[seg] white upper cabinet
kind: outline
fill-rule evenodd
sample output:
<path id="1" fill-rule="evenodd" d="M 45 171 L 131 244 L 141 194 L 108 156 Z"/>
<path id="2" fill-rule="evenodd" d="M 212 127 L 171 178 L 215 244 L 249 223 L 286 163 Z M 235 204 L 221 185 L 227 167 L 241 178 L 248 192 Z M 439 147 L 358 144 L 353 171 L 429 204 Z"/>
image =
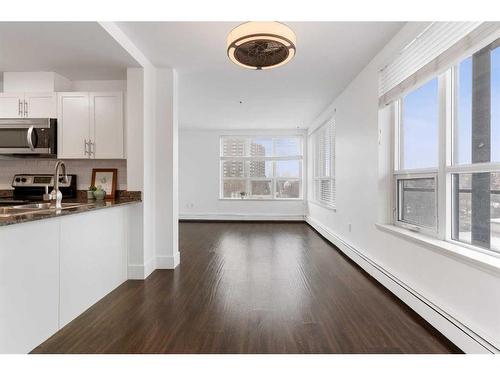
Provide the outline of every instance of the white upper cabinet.
<path id="1" fill-rule="evenodd" d="M 58 93 L 58 114 L 57 118 L 58 140 L 58 158 L 89 158 L 90 124 L 89 101 L 88 93 L 67 92 L 65 93 Z"/>
<path id="2" fill-rule="evenodd" d="M 19 93 L 0 93 L 0 118 L 22 118 L 24 113 L 24 93 L 17 94 Z"/>
<path id="3" fill-rule="evenodd" d="M 101 93 L 93 92 L 89 94 L 90 100 L 90 117 L 92 141 L 92 153 L 94 158 L 99 159 L 124 158 L 123 125 L 123 96 L 121 92 L 111 92 Z"/>
<path id="4" fill-rule="evenodd" d="M 55 93 L 25 93 L 24 98 L 26 110 L 27 117 L 32 118 L 57 118 L 57 101 Z"/>
<path id="5" fill-rule="evenodd" d="M 0 118 L 55 118 L 57 113 L 56 107 L 57 105 L 55 93 L 0 93 Z"/>
<path id="6" fill-rule="evenodd" d="M 66 93 L 58 93 L 58 157 L 63 158 L 124 159 L 123 124 L 123 92 L 68 92 Z"/>

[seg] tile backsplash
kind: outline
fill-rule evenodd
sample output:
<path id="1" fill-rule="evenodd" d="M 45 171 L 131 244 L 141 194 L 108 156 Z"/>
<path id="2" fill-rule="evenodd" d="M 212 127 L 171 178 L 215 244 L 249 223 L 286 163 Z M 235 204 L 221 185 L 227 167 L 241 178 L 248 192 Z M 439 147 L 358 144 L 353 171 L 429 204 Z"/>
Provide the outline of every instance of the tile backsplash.
<path id="1" fill-rule="evenodd" d="M 117 178 L 118 176 L 117 189 L 122 190 L 126 190 L 127 171 L 126 164 L 126 160 L 85 160 L 63 159 L 66 165 L 67 174 L 76 174 L 78 189 L 83 190 L 87 189 L 91 182 L 92 168 L 114 168 L 118 169 Z M 0 159 L 0 189 L 10 189 L 13 176 L 17 173 L 45 173 L 52 174 L 54 170 L 56 159 Z"/>

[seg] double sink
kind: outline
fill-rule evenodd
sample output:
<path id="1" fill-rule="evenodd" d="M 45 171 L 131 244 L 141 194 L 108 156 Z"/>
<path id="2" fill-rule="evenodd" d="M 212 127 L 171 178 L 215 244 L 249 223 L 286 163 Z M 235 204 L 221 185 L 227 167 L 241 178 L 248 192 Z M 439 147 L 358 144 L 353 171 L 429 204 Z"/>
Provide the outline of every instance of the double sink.
<path id="1" fill-rule="evenodd" d="M 45 214 L 51 212 L 55 212 L 58 210 L 53 203 L 29 203 L 31 204 L 26 204 L 4 207 L 0 207 L 0 218 L 6 218 L 15 216 L 24 215 Z M 62 203 L 62 207 L 61 210 L 84 207 L 91 206 L 94 204 L 92 203 Z"/>

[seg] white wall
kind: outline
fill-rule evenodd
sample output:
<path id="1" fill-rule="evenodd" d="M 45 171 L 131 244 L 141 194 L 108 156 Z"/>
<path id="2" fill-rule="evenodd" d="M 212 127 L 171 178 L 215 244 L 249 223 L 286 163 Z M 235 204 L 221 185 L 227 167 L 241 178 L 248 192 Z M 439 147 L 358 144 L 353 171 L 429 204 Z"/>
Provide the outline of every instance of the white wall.
<path id="1" fill-rule="evenodd" d="M 387 113 L 380 113 L 380 125 L 378 106 L 378 70 L 417 33 L 418 25 L 407 25 L 350 84 L 323 114 L 312 124 L 311 129 L 318 125 L 336 109 L 336 168 L 337 212 L 312 204 L 308 204 L 308 215 L 310 222 L 332 238 L 336 238 L 358 251 L 363 257 L 377 264 L 460 323 L 500 349 L 500 273 L 482 267 L 478 265 L 380 230 L 374 224 L 387 221 L 387 200 L 390 188 L 385 182 L 389 179 L 390 130 Z M 481 351 L 467 342 L 467 338 L 454 336 L 453 330 L 443 330 L 445 334 L 466 351 Z M 439 322 L 431 322 L 443 331 Z M 381 131 L 379 146 L 379 127 Z"/>
<path id="2" fill-rule="evenodd" d="M 156 268 L 155 249 L 156 243 L 155 208 L 155 167 L 156 91 L 156 69 L 150 65 L 144 68 L 128 68 L 127 73 L 127 124 L 126 133 L 128 170 L 127 181 L 128 187 L 141 190 L 143 203 L 138 211 L 134 222 L 131 239 L 134 246 L 129 247 L 128 277 L 132 279 L 144 279 Z"/>
<path id="3" fill-rule="evenodd" d="M 224 134 L 259 135 L 304 135 L 303 131 L 292 130 L 288 131 L 279 130 L 251 131 L 196 130 L 181 129 L 179 133 L 179 218 L 195 219 L 302 219 L 304 214 L 304 201 L 257 201 L 251 200 L 237 201 L 219 200 L 219 170 L 220 136 Z"/>
<path id="4" fill-rule="evenodd" d="M 143 114 L 144 99 L 143 101 L 144 81 L 143 68 L 127 68 L 127 75 L 126 119 L 126 127 L 125 136 L 127 160 L 127 184 L 130 190 L 142 191 L 143 187 Z"/>
<path id="5" fill-rule="evenodd" d="M 174 69 L 162 68 L 157 69 L 114 22 L 99 22 L 102 27 L 141 65 L 142 69 L 127 69 L 127 76 L 127 127 L 126 131 L 127 147 L 127 162 L 130 166 L 128 178 L 129 186 L 141 186 L 143 200 L 141 211 L 137 213 L 140 218 L 135 221 L 130 241 L 135 245 L 129 249 L 129 278 L 144 279 L 157 268 L 173 268 L 178 265 L 179 258 L 177 250 L 177 236 L 171 234 L 167 239 L 163 235 L 163 230 L 174 230 L 176 217 L 174 200 L 176 195 L 176 182 L 175 178 L 177 142 L 177 81 Z M 164 256 L 172 255 L 172 263 L 164 262 Z M 164 239 L 170 246 L 163 246 Z M 158 248 L 158 243 L 162 241 L 162 248 Z M 166 171 L 172 171 L 169 177 Z"/>
<path id="6" fill-rule="evenodd" d="M 71 81 L 64 77 L 54 72 L 3 72 L 3 90 L 6 92 L 45 92 L 68 91 L 71 89 Z"/>
<path id="7" fill-rule="evenodd" d="M 76 80 L 71 82 L 72 91 L 123 91 L 127 91 L 127 80 Z"/>
<path id="8" fill-rule="evenodd" d="M 161 161 L 156 160 L 156 68 L 147 66 L 144 70 L 144 85 L 143 98 L 144 102 L 143 135 L 143 223 L 144 232 L 143 235 L 145 278 L 156 268 L 155 252 L 156 254 L 156 211 L 158 208 L 156 205 L 156 163 Z"/>
<path id="9" fill-rule="evenodd" d="M 157 124 L 155 136 L 156 142 L 155 171 L 156 181 L 155 185 L 156 205 L 156 268 L 167 269 L 174 268 L 180 263 L 180 256 L 178 248 L 178 105 L 177 101 L 178 93 L 178 78 L 175 70 L 167 68 L 157 68 L 156 73 L 156 87 L 157 103 L 156 118 Z"/>
<path id="10" fill-rule="evenodd" d="M 0 80 L 0 92 L 15 92 L 41 92 L 74 91 L 127 91 L 127 80 L 76 80 L 72 81 L 54 72 L 4 72 L 5 82 Z"/>

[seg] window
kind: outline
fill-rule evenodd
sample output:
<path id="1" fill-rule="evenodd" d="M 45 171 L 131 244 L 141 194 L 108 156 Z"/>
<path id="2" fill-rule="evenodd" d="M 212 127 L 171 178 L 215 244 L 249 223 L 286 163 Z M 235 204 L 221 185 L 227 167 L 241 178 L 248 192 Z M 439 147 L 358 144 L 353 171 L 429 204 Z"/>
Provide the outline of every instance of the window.
<path id="1" fill-rule="evenodd" d="M 402 144 L 400 149 L 401 153 L 401 168 L 407 170 L 423 168 L 437 168 L 438 162 L 438 79 L 433 79 L 416 90 L 415 90 L 406 95 L 402 100 L 401 127 L 401 138 Z"/>
<path id="2" fill-rule="evenodd" d="M 456 94 L 456 117 L 454 137 L 454 164 L 468 164 L 480 162 L 500 162 L 500 47 L 492 49 L 487 48 L 476 53 L 460 62 L 455 69 L 455 78 L 457 87 Z M 479 118 L 484 115 L 490 118 L 481 126 L 475 120 L 475 127 L 481 130 L 474 130 L 475 140 L 479 143 L 473 144 L 473 117 Z M 479 153 L 478 148 L 483 141 L 477 137 L 486 137 L 488 141 Z M 484 96 L 475 96 L 477 102 L 473 103 L 473 92 Z M 472 150 L 473 146 L 477 147 L 473 155 Z M 486 56 L 481 59 L 482 54 Z M 476 67 L 473 73 L 473 66 Z"/>
<path id="3" fill-rule="evenodd" d="M 405 95 L 397 104 L 397 123 L 396 158 L 397 162 L 395 174 L 396 194 L 396 220 L 397 224 L 414 229 L 432 233 L 437 232 L 437 189 L 436 185 L 438 161 L 438 142 L 439 112 L 438 79 L 435 78 Z"/>
<path id="4" fill-rule="evenodd" d="M 221 174 L 221 199 L 263 199 L 267 200 L 274 199 L 302 199 L 302 164 L 303 160 L 302 137 L 256 137 L 222 136 L 221 141 L 221 152 L 220 156 Z"/>
<path id="5" fill-rule="evenodd" d="M 430 233 L 444 240 L 459 242 L 477 249 L 500 252 L 500 38 L 496 41 L 466 57 L 444 72 L 395 102 L 394 203 L 394 223 L 415 230 Z"/>
<path id="6" fill-rule="evenodd" d="M 413 178 L 398 178 L 397 182 L 398 196 L 398 221 L 430 229 L 434 229 L 436 225 L 436 176 L 425 176 L 421 175 Z"/>
<path id="7" fill-rule="evenodd" d="M 452 239 L 470 245 L 500 252 L 500 55 L 500 40 L 497 41 L 476 52 L 471 56 L 461 61 L 454 69 L 454 76 L 456 84 L 455 97 L 455 107 L 456 120 L 452 129 L 453 139 L 452 164 L 449 170 L 451 174 L 451 221 Z"/>
<path id="8" fill-rule="evenodd" d="M 500 252 L 500 172 L 489 173 L 460 173 L 452 174 L 453 223 L 452 224 L 452 239 L 460 242 L 494 250 Z"/>
<path id="9" fill-rule="evenodd" d="M 314 201 L 320 204 L 332 207 L 335 207 L 335 147 L 334 122 L 330 121 L 315 131 L 312 136 L 313 146 L 313 156 L 314 154 L 313 167 Z"/>

